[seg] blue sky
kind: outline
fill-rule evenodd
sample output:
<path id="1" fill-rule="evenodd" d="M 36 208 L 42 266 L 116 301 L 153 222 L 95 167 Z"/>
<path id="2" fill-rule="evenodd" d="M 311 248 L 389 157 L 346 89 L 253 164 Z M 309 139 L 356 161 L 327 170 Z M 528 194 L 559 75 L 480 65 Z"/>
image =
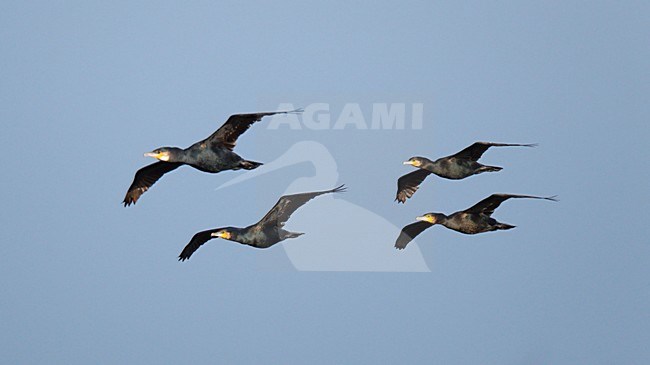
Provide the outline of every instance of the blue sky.
<path id="1" fill-rule="evenodd" d="M 317 363 L 646 364 L 650 356 L 650 282 L 648 229 L 649 177 L 644 165 L 648 152 L 650 28 L 647 2 L 356 2 L 307 3 L 303 2 L 49 2 L 5 1 L 0 6 L 0 95 L 2 190 L 0 281 L 0 354 L 7 363 L 286 363 Z M 559 195 L 562 202 L 506 201 L 494 216 L 517 229 L 469 237 L 437 227 L 424 232 L 417 245 L 431 273 L 309 272 L 295 271 L 282 245 L 332 244 L 365 231 L 379 245 L 392 246 L 395 237 L 381 233 L 388 225 L 373 226 L 351 213 L 305 208 L 302 221 L 299 210 L 287 227 L 308 235 L 263 251 L 217 240 L 201 248 L 189 262 L 179 263 L 175 258 L 194 232 L 212 227 L 250 224 L 260 218 L 297 180 L 318 189 L 329 180 L 304 179 L 319 175 L 310 158 L 229 187 L 216 189 L 244 172 L 208 175 L 184 167 L 162 178 L 135 207 L 123 208 L 120 202 L 137 169 L 149 163 L 141 154 L 163 145 L 187 146 L 213 132 L 232 113 L 274 109 L 281 103 L 328 103 L 336 116 L 346 103 L 358 103 L 365 114 L 375 102 L 424 104 L 423 130 L 313 130 L 269 129 L 266 119 L 241 137 L 236 152 L 252 160 L 272 163 L 300 142 L 313 141 L 325 147 L 336 163 L 336 183 L 347 183 L 349 191 L 335 199 L 399 228 L 429 210 L 448 213 L 465 208 L 494 192 Z M 437 157 L 453 153 L 478 140 L 540 144 L 536 149 L 490 149 L 481 160 L 505 170 L 453 182 L 431 176 L 407 205 L 393 204 L 396 177 L 412 170 L 400 163 L 413 155 Z M 333 228 L 329 214 L 348 221 Z"/>

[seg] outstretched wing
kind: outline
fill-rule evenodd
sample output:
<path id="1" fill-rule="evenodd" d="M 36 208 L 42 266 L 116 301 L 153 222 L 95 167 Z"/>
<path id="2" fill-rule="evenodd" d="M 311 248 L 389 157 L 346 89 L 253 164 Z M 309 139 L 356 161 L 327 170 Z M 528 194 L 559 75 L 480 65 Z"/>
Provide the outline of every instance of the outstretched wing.
<path id="1" fill-rule="evenodd" d="M 414 193 L 418 190 L 419 186 L 424 180 L 431 172 L 423 169 L 419 169 L 414 171 L 399 178 L 397 184 L 398 188 L 397 189 L 396 200 L 400 203 L 404 203 L 407 199 L 412 197 Z"/>
<path id="2" fill-rule="evenodd" d="M 405 248 L 409 242 L 422 232 L 433 225 L 433 224 L 423 221 L 419 221 L 405 226 L 401 231 L 397 239 L 395 244 L 395 248 L 401 250 Z"/>
<path id="3" fill-rule="evenodd" d="M 517 146 L 534 147 L 538 144 L 506 144 L 502 143 L 482 142 L 475 142 L 475 143 L 455 154 L 449 157 L 454 157 L 462 159 L 468 159 L 472 161 L 477 161 L 487 149 L 494 146 L 498 147 L 507 146 Z"/>
<path id="4" fill-rule="evenodd" d="M 160 161 L 144 167 L 137 171 L 135 175 L 134 180 L 128 190 L 124 199 L 123 203 L 125 207 L 136 203 L 140 196 L 145 192 L 166 173 L 175 169 L 182 165 L 181 163 L 172 163 Z"/>
<path id="5" fill-rule="evenodd" d="M 224 228 L 220 228 L 218 229 L 213 229 L 200 232 L 195 234 L 187 245 L 183 249 L 179 256 L 179 261 L 184 261 L 190 258 L 193 253 L 201 246 L 205 243 L 214 238 L 210 235 Z"/>
<path id="6" fill-rule="evenodd" d="M 548 197 L 543 197 L 526 195 L 504 194 L 494 194 L 477 203 L 473 206 L 465 210 L 465 212 L 470 213 L 482 213 L 490 215 L 499 207 L 501 203 L 511 198 L 520 198 L 541 199 L 553 201 L 557 201 L 556 196 Z"/>
<path id="7" fill-rule="evenodd" d="M 256 225 L 269 226 L 283 226 L 289 218 L 293 212 L 295 212 L 298 208 L 317 196 L 330 193 L 342 192 L 346 190 L 343 184 L 333 189 L 324 191 L 304 193 L 282 196 L 274 206 Z"/>
<path id="8" fill-rule="evenodd" d="M 231 115 L 228 119 L 219 129 L 206 139 L 206 142 L 223 146 L 233 151 L 238 137 L 248 130 L 251 125 L 256 122 L 261 120 L 263 117 L 277 114 L 296 113 L 302 112 L 301 108 L 290 111 L 264 112 L 259 113 L 237 114 Z"/>

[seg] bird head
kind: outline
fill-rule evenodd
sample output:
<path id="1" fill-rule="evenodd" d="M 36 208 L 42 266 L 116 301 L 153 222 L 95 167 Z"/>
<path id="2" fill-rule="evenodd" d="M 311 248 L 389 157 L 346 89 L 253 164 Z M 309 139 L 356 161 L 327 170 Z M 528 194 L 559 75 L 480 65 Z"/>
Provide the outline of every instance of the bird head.
<path id="1" fill-rule="evenodd" d="M 410 159 L 402 163 L 405 165 L 411 165 L 415 167 L 420 167 L 423 163 L 423 158 L 421 157 L 411 157 Z"/>
<path id="2" fill-rule="evenodd" d="M 435 213 L 428 213 L 421 216 L 416 217 L 417 222 L 418 221 L 422 221 L 427 222 L 431 224 L 435 224 L 438 223 L 439 219 L 438 218 L 439 214 Z"/>
<path id="3" fill-rule="evenodd" d="M 145 153 L 144 156 L 147 157 L 152 157 L 157 159 L 161 161 L 168 162 L 173 159 L 175 153 L 178 149 L 177 148 L 167 147 L 162 147 L 154 150 L 150 152 Z"/>
<path id="4" fill-rule="evenodd" d="M 231 239 L 232 235 L 231 232 L 225 229 L 223 229 L 212 233 L 211 236 L 228 240 Z"/>

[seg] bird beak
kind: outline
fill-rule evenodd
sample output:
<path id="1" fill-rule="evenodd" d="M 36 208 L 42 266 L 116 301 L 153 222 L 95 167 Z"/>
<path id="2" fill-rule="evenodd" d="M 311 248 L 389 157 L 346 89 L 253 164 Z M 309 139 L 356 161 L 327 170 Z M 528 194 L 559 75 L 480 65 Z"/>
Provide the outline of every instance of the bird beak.
<path id="1" fill-rule="evenodd" d="M 229 232 L 216 232 L 211 234 L 212 237 L 216 237 L 226 239 L 230 239 L 231 236 Z"/>
<path id="2" fill-rule="evenodd" d="M 165 153 L 160 153 L 148 152 L 143 155 L 146 157 L 151 157 L 165 162 L 169 161 L 169 154 Z"/>
<path id="3" fill-rule="evenodd" d="M 419 216 L 415 218 L 418 221 L 422 221 L 427 222 L 433 224 L 435 223 L 435 221 L 433 217 L 429 216 Z"/>
<path id="4" fill-rule="evenodd" d="M 413 162 L 411 161 L 406 161 L 402 163 L 405 165 L 413 165 Z"/>

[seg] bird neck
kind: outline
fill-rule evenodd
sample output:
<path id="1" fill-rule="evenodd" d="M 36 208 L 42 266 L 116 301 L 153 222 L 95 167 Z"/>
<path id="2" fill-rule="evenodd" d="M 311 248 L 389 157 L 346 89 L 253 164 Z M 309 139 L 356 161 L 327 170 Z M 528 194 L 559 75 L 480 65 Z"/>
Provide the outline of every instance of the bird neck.
<path id="1" fill-rule="evenodd" d="M 168 151 L 170 151 L 170 160 L 167 162 L 186 163 L 187 163 L 189 155 L 188 156 L 188 151 L 180 148 L 172 148 Z"/>
<path id="2" fill-rule="evenodd" d="M 440 213 L 434 213 L 433 215 L 435 216 L 436 220 L 436 224 L 445 225 L 445 227 L 448 221 L 448 217 L 444 214 Z"/>
<path id="3" fill-rule="evenodd" d="M 246 243 L 245 229 L 234 227 L 230 227 L 229 226 L 228 231 L 231 235 L 229 239 L 230 241 L 234 241 L 242 243 Z"/>
<path id="4" fill-rule="evenodd" d="M 422 164 L 421 168 L 432 172 L 437 175 L 444 174 L 445 170 L 443 166 L 442 165 L 441 160 L 436 160 L 435 162 L 433 161 L 427 160 Z"/>

